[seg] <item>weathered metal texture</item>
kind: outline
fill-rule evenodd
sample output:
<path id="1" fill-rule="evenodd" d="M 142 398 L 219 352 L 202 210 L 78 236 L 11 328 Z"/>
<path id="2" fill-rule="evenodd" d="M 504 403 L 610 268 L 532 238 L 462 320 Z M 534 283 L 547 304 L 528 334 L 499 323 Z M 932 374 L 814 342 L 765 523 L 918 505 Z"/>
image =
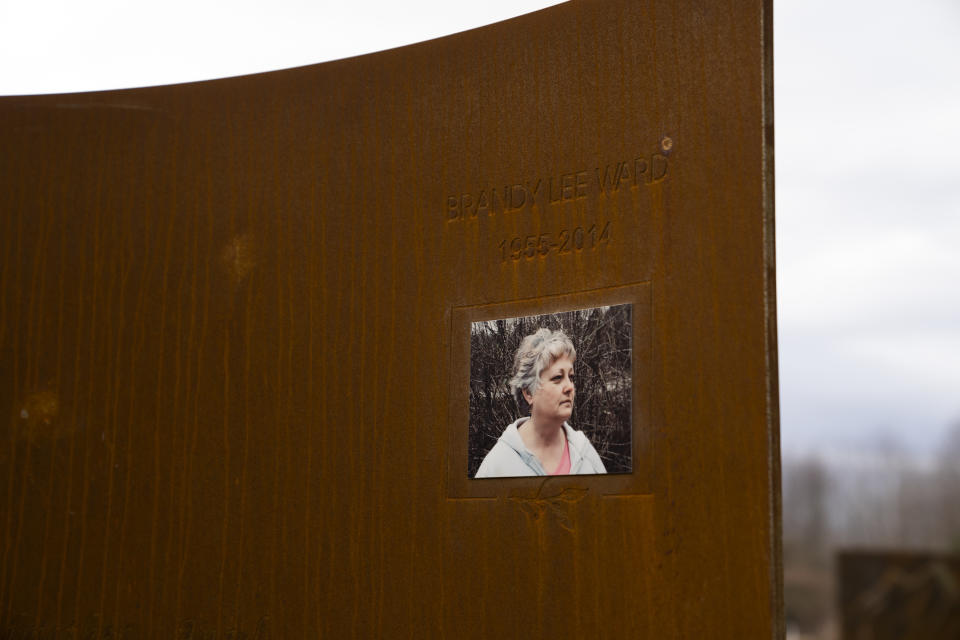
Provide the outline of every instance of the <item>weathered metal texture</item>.
<path id="1" fill-rule="evenodd" d="M 0 406 L 6 431 L 0 443 L 0 630 L 17 638 L 32 629 L 53 637 L 527 637 L 764 638 L 780 634 L 777 403 L 773 262 L 770 0 L 575 1 L 500 24 L 405 48 L 311 67 L 201 83 L 123 91 L 0 99 Z M 598 300 L 625 285 L 638 302 L 635 389 L 635 475 L 617 484 L 604 477 L 492 480 L 476 499 L 449 470 L 466 464 L 450 458 L 466 425 L 452 423 L 462 378 L 461 319 L 483 305 Z M 609 243 L 527 255 L 527 239 L 610 223 Z"/>

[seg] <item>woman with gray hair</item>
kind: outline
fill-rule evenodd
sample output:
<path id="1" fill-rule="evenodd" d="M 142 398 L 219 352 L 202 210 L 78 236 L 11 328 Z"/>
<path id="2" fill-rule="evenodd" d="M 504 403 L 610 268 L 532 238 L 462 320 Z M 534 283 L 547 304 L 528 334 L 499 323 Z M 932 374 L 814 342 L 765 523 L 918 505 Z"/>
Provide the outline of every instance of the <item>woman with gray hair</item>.
<path id="1" fill-rule="evenodd" d="M 605 474 L 606 470 L 597 452 L 584 434 L 573 429 L 567 422 L 572 413 L 575 396 L 574 369 L 576 351 L 570 339 L 563 332 L 542 328 L 523 339 L 515 355 L 510 388 L 521 407 L 529 407 L 529 416 L 522 417 L 508 426 L 482 462 L 475 478 L 587 474 Z"/>

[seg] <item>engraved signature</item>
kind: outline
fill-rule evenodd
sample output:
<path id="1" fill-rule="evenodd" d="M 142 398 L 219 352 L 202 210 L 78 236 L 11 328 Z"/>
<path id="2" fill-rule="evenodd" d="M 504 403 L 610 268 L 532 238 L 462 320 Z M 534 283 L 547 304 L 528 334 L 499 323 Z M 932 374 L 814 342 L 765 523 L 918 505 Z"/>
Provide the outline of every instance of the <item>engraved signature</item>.
<path id="1" fill-rule="evenodd" d="M 575 529 L 572 517 L 572 512 L 575 504 L 581 501 L 588 494 L 588 489 L 577 487 L 566 487 L 560 493 L 550 496 L 540 496 L 546 482 L 542 483 L 536 495 L 532 497 L 512 496 L 508 499 L 517 504 L 535 521 L 539 521 L 545 514 L 550 513 L 556 518 L 561 527 L 572 533 Z"/>

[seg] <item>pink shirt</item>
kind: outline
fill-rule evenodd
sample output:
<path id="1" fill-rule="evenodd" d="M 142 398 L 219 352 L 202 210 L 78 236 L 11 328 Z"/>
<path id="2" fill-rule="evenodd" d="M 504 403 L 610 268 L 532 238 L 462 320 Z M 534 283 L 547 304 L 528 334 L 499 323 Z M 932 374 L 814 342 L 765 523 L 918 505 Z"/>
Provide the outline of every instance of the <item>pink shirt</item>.
<path id="1" fill-rule="evenodd" d="M 555 470 L 548 475 L 569 475 L 571 468 L 571 462 L 566 437 L 563 437 L 563 443 L 564 447 L 560 462 Z"/>

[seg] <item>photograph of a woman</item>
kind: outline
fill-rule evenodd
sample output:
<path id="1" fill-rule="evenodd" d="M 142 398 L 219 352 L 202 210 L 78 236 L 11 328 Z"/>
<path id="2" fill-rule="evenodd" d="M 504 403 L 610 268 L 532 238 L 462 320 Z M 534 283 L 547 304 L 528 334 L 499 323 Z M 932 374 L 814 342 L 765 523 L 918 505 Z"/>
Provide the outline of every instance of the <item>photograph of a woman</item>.
<path id="1" fill-rule="evenodd" d="M 469 477 L 480 478 L 619 473 L 630 472 L 630 403 L 631 321 L 630 304 L 545 315 L 473 323 L 471 335 L 471 419 Z"/>
<path id="2" fill-rule="evenodd" d="M 583 433 L 575 430 L 566 422 L 572 415 L 576 392 L 574 380 L 574 364 L 576 352 L 570 340 L 563 332 L 542 328 L 535 333 L 524 338 L 515 356 L 513 372 L 509 385 L 519 403 L 529 407 L 530 415 L 519 419 L 509 425 L 480 465 L 475 477 L 508 477 L 532 475 L 605 474 L 606 470 L 595 449 Z"/>

